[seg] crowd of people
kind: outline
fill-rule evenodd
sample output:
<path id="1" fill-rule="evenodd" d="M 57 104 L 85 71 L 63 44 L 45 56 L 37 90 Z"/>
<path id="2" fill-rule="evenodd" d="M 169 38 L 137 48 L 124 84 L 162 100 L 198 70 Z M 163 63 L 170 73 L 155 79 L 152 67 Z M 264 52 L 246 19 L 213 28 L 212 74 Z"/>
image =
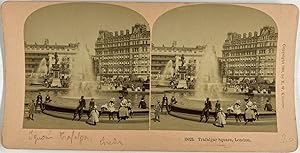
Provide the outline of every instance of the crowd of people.
<path id="1" fill-rule="evenodd" d="M 167 96 L 166 95 L 165 93 L 161 101 L 158 99 L 156 104 L 154 106 L 154 113 L 155 115 L 153 119 L 156 123 L 156 121 L 160 122 L 160 117 L 161 111 L 162 113 L 164 109 L 169 113 L 171 110 L 173 105 L 177 103 L 177 101 L 174 95 L 171 98 L 170 103 Z"/>
<path id="2" fill-rule="evenodd" d="M 231 106 L 227 108 L 226 113 L 224 111 L 219 100 L 217 100 L 215 105 L 214 116 L 215 120 L 214 125 L 219 127 L 223 127 L 226 123 L 228 116 L 233 115 L 235 116 L 235 119 L 237 123 L 242 121 L 243 118 L 246 124 L 250 122 L 254 122 L 254 121 L 258 120 L 259 116 L 258 108 L 256 102 L 252 102 L 249 97 L 248 97 L 244 99 L 245 105 L 244 115 L 242 115 L 241 102 L 242 101 L 238 100 Z M 209 113 L 211 109 L 212 111 L 212 106 L 211 102 L 209 98 L 208 97 L 205 101 L 200 117 L 200 122 L 202 121 L 205 116 L 205 122 L 207 122 L 209 118 Z M 268 99 L 267 98 L 264 109 L 266 111 L 273 111 L 272 105 Z"/>
<path id="3" fill-rule="evenodd" d="M 39 92 L 36 98 L 37 99 L 32 99 L 28 104 L 29 116 L 27 117 L 31 120 L 34 120 L 34 113 L 38 111 L 38 109 L 39 107 L 42 112 L 45 110 L 45 105 L 46 103 L 50 103 L 52 101 L 48 93 L 47 95 L 46 95 L 44 100 L 43 101 L 43 97 L 41 93 L 42 92 Z"/>
<path id="4" fill-rule="evenodd" d="M 89 103 L 87 116 L 88 116 L 86 123 L 94 125 L 96 125 L 99 121 L 100 116 L 105 112 L 109 113 L 108 114 L 108 119 L 113 121 L 116 117 L 117 118 L 119 123 L 122 120 L 126 120 L 133 117 L 133 108 L 131 100 L 122 96 L 120 97 L 119 98 L 120 102 L 119 103 L 119 107 L 117 107 L 115 98 L 111 98 L 110 101 L 100 106 L 100 110 L 99 111 L 97 105 L 95 102 L 94 98 L 91 99 L 90 103 Z M 81 120 L 82 115 L 84 114 L 84 110 L 86 107 L 86 101 L 84 97 L 85 96 L 81 96 L 79 103 L 74 113 L 73 119 L 74 121 L 78 115 L 78 120 Z M 138 108 L 143 109 L 147 109 L 147 105 L 145 101 L 144 97 L 142 97 L 139 103 Z"/>
<path id="5" fill-rule="evenodd" d="M 243 121 L 244 119 L 245 125 L 250 122 L 253 122 L 259 119 L 259 115 L 258 108 L 256 102 L 252 102 L 249 96 L 244 99 L 244 107 L 245 105 L 244 113 L 242 113 L 242 109 L 241 106 L 242 104 L 240 100 L 238 100 L 232 105 L 227 108 L 227 110 L 224 110 L 220 101 L 218 99 L 215 104 L 214 111 L 212 108 L 212 104 L 210 99 L 208 98 L 205 100 L 203 109 L 202 110 L 200 116 L 200 121 L 201 123 L 205 117 L 205 122 L 208 122 L 211 113 L 212 114 L 213 114 L 214 119 L 214 123 L 213 124 L 218 127 L 224 127 L 226 123 L 227 118 L 230 116 L 234 116 L 237 123 Z M 157 100 L 157 102 L 154 106 L 154 117 L 153 119 L 155 123 L 156 121 L 160 122 L 160 114 L 165 110 L 169 113 L 171 110 L 173 105 L 177 103 L 176 99 L 173 94 L 170 102 L 169 103 L 168 98 L 165 93 L 161 100 Z M 266 111 L 274 111 L 274 110 L 271 103 L 270 102 L 268 98 L 263 108 L 265 112 Z"/>

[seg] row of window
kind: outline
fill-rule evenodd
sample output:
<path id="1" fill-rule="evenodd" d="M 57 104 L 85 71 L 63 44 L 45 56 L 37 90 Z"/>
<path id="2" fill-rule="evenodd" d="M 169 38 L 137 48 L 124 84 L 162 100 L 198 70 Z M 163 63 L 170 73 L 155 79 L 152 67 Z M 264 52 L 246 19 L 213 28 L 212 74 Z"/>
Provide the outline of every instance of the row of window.
<path id="1" fill-rule="evenodd" d="M 104 48 L 113 47 L 117 47 L 135 45 L 147 45 L 151 46 L 149 44 L 149 40 L 136 40 L 134 41 L 129 41 L 123 42 L 113 43 L 97 44 L 96 45 L 97 48 Z"/>
<path id="2" fill-rule="evenodd" d="M 272 49 L 262 49 L 255 51 L 244 51 L 228 52 L 223 52 L 223 57 L 227 57 L 240 56 L 253 55 L 251 56 L 260 55 L 269 54 L 273 54 L 275 53 L 275 49 L 271 48 Z"/>
<path id="3" fill-rule="evenodd" d="M 132 71 L 131 73 L 130 70 L 128 69 L 112 69 L 114 70 L 109 69 L 107 70 L 102 70 L 102 73 L 107 74 L 109 74 L 122 73 L 120 74 L 124 73 L 128 73 L 126 74 L 133 73 L 133 74 L 136 73 L 140 73 L 149 74 L 150 72 L 151 71 L 144 70 L 140 70 L 138 71 L 137 69 Z"/>
<path id="4" fill-rule="evenodd" d="M 250 75 L 257 75 L 256 71 L 252 70 L 229 70 L 225 73 L 228 75 L 233 75 L 237 76 L 241 75 L 239 76 Z M 258 74 L 261 75 L 273 75 L 276 73 L 272 70 L 259 70 Z"/>
<path id="5" fill-rule="evenodd" d="M 33 50 L 51 50 L 64 51 L 68 51 L 75 50 L 75 48 L 63 47 L 48 47 L 50 46 L 42 47 L 32 47 L 30 46 L 25 48 L 28 50 L 28 49 Z"/>
<path id="6" fill-rule="evenodd" d="M 105 60 L 122 60 L 120 59 L 126 60 L 130 59 L 130 55 L 118 55 L 112 56 L 114 55 L 110 56 L 104 56 L 100 59 Z"/>
<path id="7" fill-rule="evenodd" d="M 131 64 L 130 63 L 129 61 L 111 61 L 107 62 L 102 62 L 101 65 L 104 66 L 113 66 L 122 65 L 126 66 Z M 133 60 L 132 65 L 149 65 L 149 62 L 147 61 L 141 60 L 139 61 L 134 61 Z"/>
<path id="8" fill-rule="evenodd" d="M 155 49 L 152 50 L 152 52 L 156 52 L 158 53 L 162 52 L 160 53 L 164 52 L 167 53 L 165 52 L 174 53 L 189 54 L 187 53 L 194 54 L 198 54 L 196 55 L 200 54 L 204 53 L 203 52 L 199 50 L 182 50 L 178 49 L 180 50 L 176 49 L 163 49 L 165 50 L 155 48 Z"/>
<path id="9" fill-rule="evenodd" d="M 258 64 L 252 63 L 242 63 L 228 64 L 227 67 L 230 68 L 244 68 L 242 67 L 249 68 L 247 67 L 255 68 L 257 64 L 258 67 L 275 67 L 275 63 L 271 62 L 262 62 L 260 63 L 256 63 Z"/>
<path id="10" fill-rule="evenodd" d="M 277 43 L 275 42 L 261 42 L 263 43 L 248 44 L 240 45 L 224 46 L 223 49 L 225 50 L 240 49 L 254 48 L 259 47 L 264 47 L 269 46 L 267 47 L 273 46 L 273 47 L 277 46 Z"/>

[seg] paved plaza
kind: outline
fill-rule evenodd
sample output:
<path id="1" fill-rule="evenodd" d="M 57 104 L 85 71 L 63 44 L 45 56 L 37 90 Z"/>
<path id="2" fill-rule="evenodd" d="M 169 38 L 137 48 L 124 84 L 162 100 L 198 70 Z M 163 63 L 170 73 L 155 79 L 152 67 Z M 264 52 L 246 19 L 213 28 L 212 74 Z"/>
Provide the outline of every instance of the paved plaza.
<path id="1" fill-rule="evenodd" d="M 117 122 L 109 123 L 101 123 L 101 119 L 100 118 L 100 122 L 95 125 L 90 125 L 84 122 L 84 120 L 80 121 L 75 121 L 59 118 L 54 117 L 41 113 L 37 113 L 35 114 L 34 115 L 34 120 L 28 120 L 26 115 L 25 117 L 24 115 L 24 121 L 23 125 L 25 129 L 70 129 L 91 130 L 148 130 L 149 128 L 149 123 L 147 122 L 138 123 L 130 124 L 129 120 Z"/>
<path id="2" fill-rule="evenodd" d="M 244 122 L 236 123 L 232 120 L 230 124 L 231 125 L 225 125 L 225 127 L 223 128 L 217 127 L 213 125 L 214 118 L 211 116 L 210 120 L 207 123 L 196 121 L 187 120 L 179 118 L 169 115 L 160 115 L 160 122 L 155 122 L 151 120 L 150 126 L 151 130 L 167 130 L 188 131 L 220 131 L 227 132 L 225 131 L 232 132 L 277 132 L 277 127 L 276 120 L 269 123 L 263 126 L 260 125 L 266 121 L 262 121 L 264 120 L 253 122 L 254 123 L 249 123 L 245 126 Z M 151 117 L 151 118 L 155 117 L 154 116 L 152 112 Z"/>

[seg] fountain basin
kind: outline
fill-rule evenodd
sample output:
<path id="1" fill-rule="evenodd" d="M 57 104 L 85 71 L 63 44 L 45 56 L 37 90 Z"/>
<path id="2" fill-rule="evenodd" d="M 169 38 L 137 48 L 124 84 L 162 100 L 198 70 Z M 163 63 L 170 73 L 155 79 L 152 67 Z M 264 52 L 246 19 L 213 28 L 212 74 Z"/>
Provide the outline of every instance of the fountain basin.
<path id="1" fill-rule="evenodd" d="M 85 95 L 84 99 L 87 100 L 91 100 L 93 98 L 96 100 L 104 100 L 108 97 L 98 97 L 100 96 L 86 97 Z M 66 99 L 75 100 L 79 100 L 80 98 L 80 96 L 61 96 L 61 98 Z"/>

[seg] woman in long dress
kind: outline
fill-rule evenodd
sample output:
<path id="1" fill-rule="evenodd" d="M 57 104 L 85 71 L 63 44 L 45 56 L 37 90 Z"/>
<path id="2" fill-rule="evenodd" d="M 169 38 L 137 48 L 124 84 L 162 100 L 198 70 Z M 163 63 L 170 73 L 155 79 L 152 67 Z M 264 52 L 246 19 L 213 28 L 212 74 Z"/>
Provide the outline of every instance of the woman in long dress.
<path id="1" fill-rule="evenodd" d="M 241 122 L 241 112 L 240 105 L 240 101 L 238 101 L 234 104 L 233 109 L 235 113 L 235 116 L 236 122 Z"/>
<path id="2" fill-rule="evenodd" d="M 255 119 L 256 118 L 255 115 L 253 108 L 253 102 L 251 102 L 250 100 L 246 103 L 245 118 L 245 124 L 247 124 L 249 122 L 253 122 Z"/>
<path id="3" fill-rule="evenodd" d="M 119 121 L 122 120 L 126 120 L 129 116 L 129 114 L 127 106 L 127 101 L 124 97 L 121 101 L 119 110 L 119 114 L 118 118 L 119 116 Z"/>
<path id="4" fill-rule="evenodd" d="M 95 106 L 91 109 L 90 116 L 91 116 L 90 119 L 89 119 L 92 125 L 96 125 L 99 121 L 99 113 L 97 109 L 97 106 Z"/>
<path id="5" fill-rule="evenodd" d="M 226 119 L 225 121 L 226 116 L 225 113 L 224 113 L 222 108 L 220 108 L 217 113 L 217 119 L 215 123 L 214 124 L 215 126 L 220 127 L 224 127 L 225 123 L 226 125 Z"/>

